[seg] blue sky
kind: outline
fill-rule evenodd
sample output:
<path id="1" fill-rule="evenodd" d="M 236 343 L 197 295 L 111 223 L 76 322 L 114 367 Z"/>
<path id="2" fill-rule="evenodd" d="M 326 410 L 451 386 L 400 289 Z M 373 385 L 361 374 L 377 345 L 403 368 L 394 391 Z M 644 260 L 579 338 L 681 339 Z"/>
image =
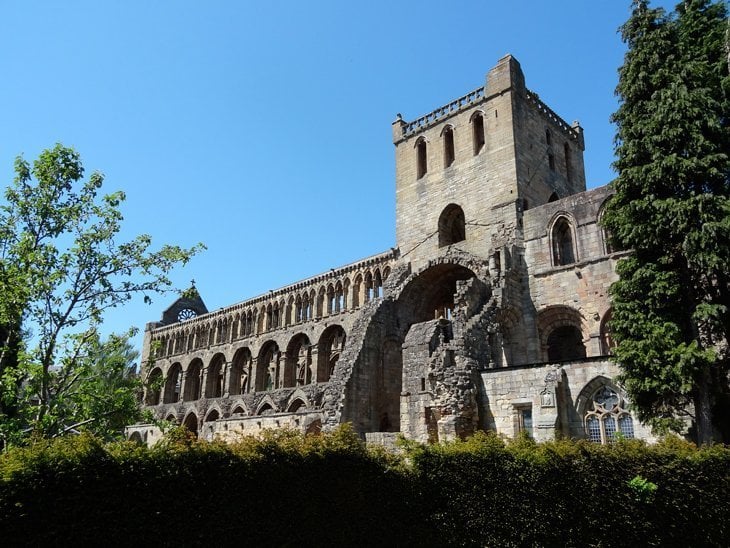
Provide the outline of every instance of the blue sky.
<path id="1" fill-rule="evenodd" d="M 384 250 L 394 245 L 394 162 L 390 125 L 399 111 L 409 121 L 483 84 L 486 72 L 507 52 L 520 60 L 528 86 L 568 122 L 578 119 L 586 132 L 585 163 L 589 188 L 610 182 L 614 129 L 608 118 L 617 106 L 614 89 L 625 49 L 616 30 L 629 14 L 629 1 L 612 0 L 400 2 L 274 1 L 42 1 L 6 0 L 0 4 L 0 174 L 5 186 L 13 179 L 13 159 L 20 153 L 30 160 L 58 141 L 79 150 L 87 170 L 105 173 L 107 191 L 125 190 L 125 237 L 148 232 L 156 243 L 206 244 L 209 249 L 172 275 L 177 287 L 184 289 L 193 277 L 209 309 L 222 307 Z M 167 294 L 143 305 L 141 298 L 107 316 L 106 330 L 115 332 L 154 321 L 176 296 Z"/>

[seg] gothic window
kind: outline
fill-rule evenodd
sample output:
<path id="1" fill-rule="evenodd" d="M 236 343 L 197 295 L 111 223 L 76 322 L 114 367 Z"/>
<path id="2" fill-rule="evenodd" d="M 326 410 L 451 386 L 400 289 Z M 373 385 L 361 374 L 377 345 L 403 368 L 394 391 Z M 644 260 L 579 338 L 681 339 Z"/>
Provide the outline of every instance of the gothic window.
<path id="1" fill-rule="evenodd" d="M 365 276 L 365 282 L 364 280 L 365 288 L 365 302 L 368 302 L 374 298 L 374 291 L 372 274 L 368 271 Z"/>
<path id="2" fill-rule="evenodd" d="M 474 156 L 478 154 L 483 150 L 485 144 L 484 123 L 483 117 L 481 113 L 476 113 L 471 120 L 472 123 L 473 149 Z"/>
<path id="3" fill-rule="evenodd" d="M 423 177 L 427 172 L 427 147 L 425 138 L 422 137 L 417 140 L 416 145 L 417 178 L 419 179 Z"/>
<path id="4" fill-rule="evenodd" d="M 379 270 L 376 269 L 374 279 L 374 296 L 377 298 L 383 298 L 383 284 L 381 275 Z"/>
<path id="5" fill-rule="evenodd" d="M 325 382 L 329 380 L 344 348 L 346 337 L 344 330 L 341 326 L 333 325 L 326 329 L 322 335 L 318 345 L 317 382 Z"/>
<path id="6" fill-rule="evenodd" d="M 450 204 L 444 209 L 439 218 L 438 225 L 439 243 L 439 247 L 443 247 L 449 245 L 465 240 L 465 217 L 462 208 L 454 204 Z"/>
<path id="7" fill-rule="evenodd" d="M 625 404 L 619 394 L 611 388 L 604 385 L 595 392 L 590 400 L 586 414 L 584 418 L 586 435 L 590 441 L 605 444 L 614 442 L 618 433 L 621 437 L 630 439 L 634 437 L 633 419 L 630 414 L 625 408 Z"/>
<path id="8" fill-rule="evenodd" d="M 572 228 L 570 222 L 564 217 L 559 217 L 552 227 L 552 242 L 553 262 L 555 266 L 569 265 L 575 262 L 575 256 L 573 243 Z"/>
<path id="9" fill-rule="evenodd" d="M 273 341 L 265 344 L 260 353 L 257 361 L 256 390 L 272 390 L 280 388 L 280 363 L 281 353 L 278 346 Z"/>
<path id="10" fill-rule="evenodd" d="M 455 159 L 454 135 L 452 126 L 446 126 L 442 134 L 444 146 L 444 167 L 450 167 L 454 163 Z"/>

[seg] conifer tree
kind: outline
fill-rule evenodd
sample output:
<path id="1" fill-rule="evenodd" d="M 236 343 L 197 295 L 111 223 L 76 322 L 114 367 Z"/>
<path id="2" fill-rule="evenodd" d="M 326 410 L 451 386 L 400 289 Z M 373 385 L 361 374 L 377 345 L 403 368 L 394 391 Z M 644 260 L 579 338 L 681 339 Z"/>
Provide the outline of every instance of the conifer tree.
<path id="1" fill-rule="evenodd" d="M 728 388 L 730 324 L 730 287 L 727 268 L 730 263 L 730 83 L 727 52 L 728 19 L 725 4 L 708 0 L 687 0 L 679 4 L 672 15 L 650 7 L 648 0 L 634 0 L 631 17 L 620 29 L 628 48 L 616 88 L 621 103 L 612 120 L 617 124 L 615 194 L 608 205 L 603 220 L 616 245 L 633 251 L 618 263 L 619 280 L 611 288 L 613 303 L 611 330 L 617 344 L 615 356 L 622 369 L 622 380 L 641 419 L 659 427 L 680 430 L 687 415 L 695 422 L 697 440 L 704 444 L 716 439 L 730 441 L 730 392 Z"/>

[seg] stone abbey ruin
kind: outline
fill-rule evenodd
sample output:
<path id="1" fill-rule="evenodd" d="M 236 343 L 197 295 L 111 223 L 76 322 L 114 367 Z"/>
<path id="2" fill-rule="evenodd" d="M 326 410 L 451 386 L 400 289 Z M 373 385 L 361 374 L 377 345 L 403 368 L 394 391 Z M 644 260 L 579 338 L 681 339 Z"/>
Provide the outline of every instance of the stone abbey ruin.
<path id="1" fill-rule="evenodd" d="M 313 433 L 348 421 L 367 441 L 390 445 L 399 433 L 418 442 L 448 440 L 484 429 L 511 437 L 524 430 L 540 441 L 562 435 L 607 443 L 617 432 L 626 437 L 651 438 L 649 430 L 632 418 L 620 387 L 613 381 L 619 370 L 610 360 L 611 338 L 607 327 L 611 312 L 607 289 L 616 278 L 615 263 L 626 252 L 611 250 L 598 222 L 610 191 L 606 186 L 586 191 L 583 130 L 577 123 L 568 124 L 527 88 L 519 63 L 508 54 L 489 71 L 484 85 L 412 122 L 398 117 L 392 125 L 396 159 L 396 248 L 210 313 L 193 287 L 164 312 L 160 321 L 146 325 L 142 357 L 144 379 L 149 381 L 143 403 L 158 418 L 184 425 L 201 437 L 229 439 L 271 428 L 290 428 Z M 162 436 L 157 426 L 138 424 L 127 428 L 129 438 L 152 444 Z"/>

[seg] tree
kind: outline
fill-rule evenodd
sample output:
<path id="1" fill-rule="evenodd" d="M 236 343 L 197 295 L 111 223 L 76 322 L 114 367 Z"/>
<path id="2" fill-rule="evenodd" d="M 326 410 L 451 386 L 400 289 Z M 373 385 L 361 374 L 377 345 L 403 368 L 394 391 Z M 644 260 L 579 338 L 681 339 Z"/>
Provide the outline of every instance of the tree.
<path id="1" fill-rule="evenodd" d="M 727 270 L 730 259 L 730 79 L 728 75 L 727 38 L 728 21 L 725 5 L 707 0 L 688 0 L 678 4 L 673 15 L 649 7 L 648 0 L 635 0 L 630 18 L 620 29 L 628 48 L 616 88 L 621 103 L 612 120 L 617 124 L 614 194 L 602 219 L 616 245 L 633 251 L 617 264 L 619 279 L 612 287 L 613 308 L 611 328 L 617 344 L 614 355 L 622 370 L 621 379 L 641 419 L 661 428 L 680 430 L 686 417 L 694 420 L 698 442 L 707 443 L 714 438 L 730 441 L 730 391 L 728 387 L 730 324 L 730 287 Z"/>
<path id="2" fill-rule="evenodd" d="M 0 436 L 11 443 L 29 433 L 52 437 L 65 432 L 78 416 L 79 406 L 91 410 L 94 406 L 74 401 L 94 386 L 94 367 L 102 367 L 107 374 L 116 368 L 118 363 L 109 356 L 122 351 L 123 344 L 117 338 L 100 344 L 97 333 L 105 311 L 123 304 L 139 293 L 149 302 L 150 294 L 166 290 L 172 286 L 167 274 L 177 265 L 185 263 L 202 248 L 201 243 L 189 249 L 167 245 L 152 251 L 150 236 L 142 235 L 123 243 L 117 243 L 123 218 L 119 208 L 125 197 L 123 191 L 100 196 L 103 176 L 96 172 L 82 182 L 84 170 L 79 155 L 74 150 L 58 144 L 52 149 L 44 151 L 32 165 L 19 156 L 15 164 L 16 177 L 5 193 L 6 202 L 0 208 L 0 336 Z M 89 360 L 100 358 L 95 366 Z"/>

